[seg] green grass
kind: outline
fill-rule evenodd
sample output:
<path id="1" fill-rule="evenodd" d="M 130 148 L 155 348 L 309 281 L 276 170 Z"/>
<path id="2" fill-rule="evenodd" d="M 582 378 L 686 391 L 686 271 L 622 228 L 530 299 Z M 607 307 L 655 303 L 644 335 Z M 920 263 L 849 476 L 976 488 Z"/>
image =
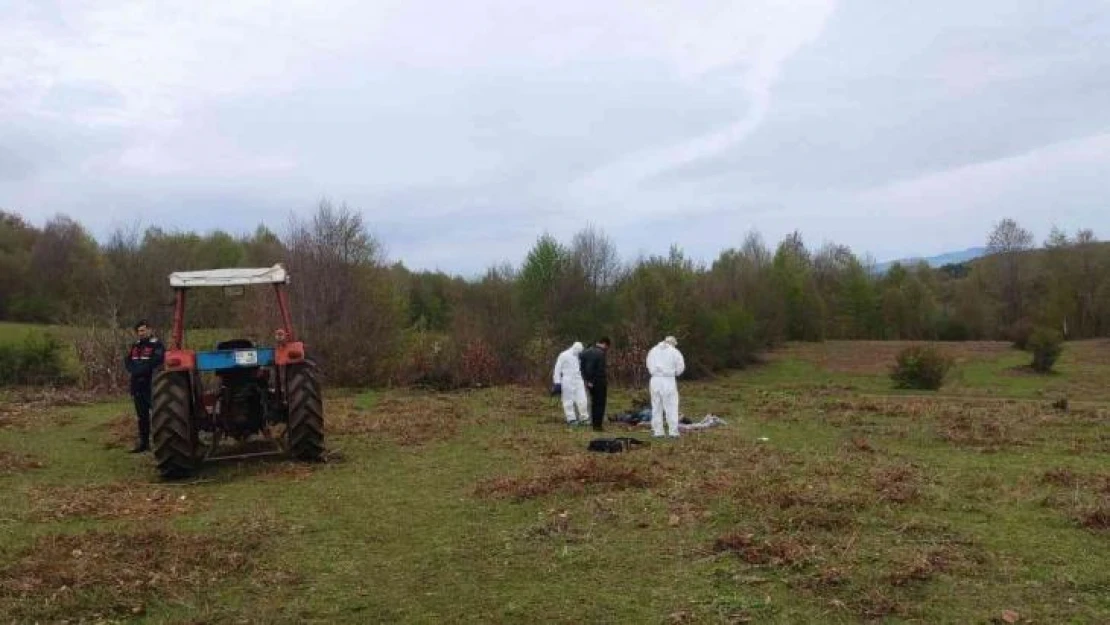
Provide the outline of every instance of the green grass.
<path id="1" fill-rule="evenodd" d="M 0 343 L 13 343 L 22 342 L 27 336 L 35 333 L 48 332 L 53 333 L 60 338 L 70 330 L 63 326 L 48 326 L 33 324 L 29 324 L 10 322 L 0 322 Z"/>
<path id="2" fill-rule="evenodd" d="M 73 326 L 32 324 L 0 321 L 0 343 L 10 343 L 23 341 L 28 335 L 39 333 L 50 333 L 66 343 L 70 343 L 80 337 L 82 333 L 82 328 Z M 212 349 L 217 341 L 237 336 L 238 331 L 234 329 L 192 328 L 186 328 L 186 343 L 197 349 Z M 166 341 L 170 340 L 168 328 L 159 333 L 161 338 Z"/>
<path id="3" fill-rule="evenodd" d="M 168 486 L 156 481 L 151 458 L 130 456 L 120 448 L 130 422 L 127 402 L 41 409 L 0 420 L 0 454 L 42 462 L 43 468 L 0 469 L 0 611 L 21 622 L 118 615 L 144 622 L 522 622 L 580 623 L 861 622 L 989 623 L 1011 610 L 1026 622 L 1096 623 L 1110 621 L 1110 575 L 1104 566 L 1108 531 L 1091 512 L 1110 511 L 1110 473 L 1105 464 L 1110 406 L 1099 394 L 1080 395 L 1104 369 L 1091 350 L 1078 349 L 1051 378 L 1010 377 L 1022 354 L 1000 351 L 964 360 L 950 387 L 929 396 L 893 392 L 882 371 L 840 370 L 808 355 L 789 352 L 766 365 L 712 380 L 681 384 L 683 412 L 694 417 L 713 411 L 729 424 L 623 455 L 597 456 L 583 451 L 593 433 L 567 430 L 545 389 L 504 388 L 446 394 L 398 390 L 329 393 L 327 408 L 334 461 L 310 468 L 281 462 L 239 461 L 209 467 L 192 483 Z M 84 551 L 100 552 L 101 570 L 142 569 L 170 575 L 167 563 L 183 558 L 171 540 L 160 560 L 130 561 L 101 544 L 110 535 L 142 536 L 155 529 L 182 540 L 202 537 L 222 554 L 240 545 L 242 567 L 204 569 L 173 587 L 128 588 L 107 574 L 64 592 L 49 583 L 63 574 L 44 569 L 44 586 L 15 591 L 15 572 L 27 579 L 29 551 L 43 537 L 74 535 Z M 1059 391 L 1083 407 L 1063 413 L 1049 406 Z M 636 390 L 617 390 L 610 399 L 614 412 L 627 407 Z M 81 491 L 106 494 L 78 507 Z"/>
<path id="4" fill-rule="evenodd" d="M 46 334 L 54 337 L 63 343 L 62 360 L 66 374 L 76 377 L 80 371 L 79 365 L 73 343 L 80 329 L 66 326 L 29 324 L 9 322 L 0 322 L 0 344 L 16 344 L 23 343 L 28 337 Z"/>

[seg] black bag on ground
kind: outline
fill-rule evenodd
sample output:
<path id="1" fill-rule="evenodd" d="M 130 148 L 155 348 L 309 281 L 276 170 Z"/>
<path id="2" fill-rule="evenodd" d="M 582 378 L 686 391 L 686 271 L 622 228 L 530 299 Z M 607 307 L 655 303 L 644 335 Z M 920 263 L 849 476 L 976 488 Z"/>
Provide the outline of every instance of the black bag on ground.
<path id="1" fill-rule="evenodd" d="M 648 444 L 644 441 L 630 437 L 618 437 L 614 438 L 599 438 L 591 440 L 588 445 L 587 450 L 591 451 L 609 453 L 617 453 L 626 451 Z"/>

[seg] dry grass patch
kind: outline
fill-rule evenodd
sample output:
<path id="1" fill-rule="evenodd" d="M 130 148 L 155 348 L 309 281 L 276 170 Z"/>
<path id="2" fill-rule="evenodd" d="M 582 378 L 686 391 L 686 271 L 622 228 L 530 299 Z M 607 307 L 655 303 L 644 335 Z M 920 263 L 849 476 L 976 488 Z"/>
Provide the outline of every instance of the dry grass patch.
<path id="1" fill-rule="evenodd" d="M 1110 495 L 1110 472 L 1078 473 L 1066 467 L 1058 467 L 1044 472 L 1039 480 L 1043 483 L 1061 487 L 1076 488 L 1084 488 L 1105 494 Z"/>
<path id="2" fill-rule="evenodd" d="M 541 516 L 539 521 L 525 530 L 524 537 L 529 540 L 540 541 L 552 541 L 562 544 L 573 544 L 585 541 L 589 532 L 584 528 L 582 523 L 574 519 L 570 511 L 566 510 L 546 510 Z"/>
<path id="3" fill-rule="evenodd" d="M 256 477 L 263 480 L 280 481 L 302 481 L 307 479 L 313 475 L 319 466 L 305 462 L 281 461 L 269 462 L 258 472 Z"/>
<path id="4" fill-rule="evenodd" d="M 874 503 L 874 498 L 861 488 L 854 484 L 830 480 L 826 481 L 815 480 L 803 483 L 783 484 L 781 486 L 747 498 L 747 502 L 752 504 L 769 503 L 774 507 L 783 510 L 798 508 L 818 509 L 830 512 L 848 512 L 860 510 Z"/>
<path id="5" fill-rule="evenodd" d="M 1086 365 L 1099 365 L 1110 366 L 1110 339 L 1093 339 L 1066 343 L 1066 350 L 1070 352 L 1074 355 L 1076 360 Z"/>
<path id="6" fill-rule="evenodd" d="M 381 398 L 370 410 L 361 410 L 355 407 L 352 399 L 340 399 L 330 402 L 326 408 L 325 426 L 329 434 L 342 434 L 384 439 L 403 446 L 417 446 L 449 439 L 455 436 L 465 416 L 465 411 L 460 407 L 461 399 L 450 394 L 428 394 L 387 395 Z"/>
<path id="7" fill-rule="evenodd" d="M 919 471 L 912 466 L 904 465 L 888 465 L 872 469 L 871 474 L 871 480 L 877 494 L 883 501 L 901 504 L 916 501 L 922 497 L 921 486 L 922 478 Z"/>
<path id="8" fill-rule="evenodd" d="M 1110 498 L 1104 498 L 1096 504 L 1083 507 L 1076 512 L 1075 517 L 1078 523 L 1086 528 L 1096 530 L 1110 530 Z"/>
<path id="9" fill-rule="evenodd" d="M 0 450 L 0 476 L 24 472 L 29 470 L 42 468 L 46 466 L 41 460 L 31 455 L 20 453 Z"/>
<path id="10" fill-rule="evenodd" d="M 145 520 L 165 518 L 192 512 L 206 505 L 206 501 L 192 490 L 131 483 L 120 482 L 110 484 L 73 487 L 45 487 L 33 489 L 30 493 L 32 519 L 40 521 L 69 519 L 75 517 L 102 519 Z"/>
<path id="11" fill-rule="evenodd" d="M 576 440 L 570 441 L 564 436 L 555 435 L 531 430 L 496 435 L 482 441 L 479 445 L 488 450 L 493 450 L 497 449 L 508 450 L 532 457 L 538 457 L 551 458 L 581 453 L 585 446 L 585 442 Z"/>
<path id="12" fill-rule="evenodd" d="M 516 423 L 534 421 L 547 421 L 554 418 L 562 418 L 562 409 L 557 400 L 528 387 L 516 386 L 508 386 L 473 394 L 472 400 L 479 402 L 481 406 L 476 422 L 483 424 L 494 423 Z"/>
<path id="13" fill-rule="evenodd" d="M 836 402 L 846 391 L 842 389 L 833 389 L 815 388 L 811 386 L 799 386 L 795 388 L 785 388 L 780 386 L 773 390 L 757 389 L 748 396 L 735 400 L 744 405 L 747 411 L 754 416 L 765 420 L 776 421 L 798 421 L 808 413 L 812 413 L 821 407 L 822 402 Z"/>
<path id="14" fill-rule="evenodd" d="M 843 444 L 843 449 L 848 452 L 856 452 L 868 454 L 874 454 L 877 450 L 873 443 L 867 438 L 863 436 L 853 436 Z"/>
<path id="15" fill-rule="evenodd" d="M 853 601 L 851 606 L 864 621 L 878 621 L 895 616 L 904 616 L 909 614 L 909 609 L 903 602 L 891 597 L 883 591 L 878 589 L 872 589 L 861 597 Z"/>
<path id="16" fill-rule="evenodd" d="M 136 418 L 133 413 L 129 414 L 124 413 L 114 416 L 99 427 L 104 432 L 104 448 L 128 448 L 134 445 L 137 439 L 138 433 Z"/>
<path id="17" fill-rule="evenodd" d="M 804 532 L 841 532 L 858 526 L 859 521 L 855 513 L 843 510 L 831 510 L 811 505 L 789 508 L 778 513 L 768 515 L 765 520 L 768 529 L 777 533 Z"/>
<path id="18" fill-rule="evenodd" d="M 1110 472 L 1079 473 L 1067 468 L 1056 468 L 1044 472 L 1039 479 L 1041 483 L 1057 488 L 1043 500 L 1043 505 L 1060 510 L 1076 523 L 1084 528 L 1101 531 L 1110 530 Z"/>
<path id="19" fill-rule="evenodd" d="M 1026 446 L 1031 444 L 1033 436 L 1028 425 L 1000 419 L 994 416 L 988 416 L 972 412 L 941 416 L 936 425 L 938 438 L 955 446 L 975 449 L 984 452 L 993 452 L 1016 446 Z"/>
<path id="20" fill-rule="evenodd" d="M 10 564 L 0 568 L 0 613 L 19 622 L 57 621 L 64 618 L 68 622 L 102 622 L 107 619 L 138 616 L 145 612 L 145 604 L 153 600 L 179 600 L 194 596 L 201 589 L 218 587 L 227 580 L 249 576 L 259 586 L 291 581 L 293 576 L 277 571 L 266 571 L 257 565 L 256 556 L 262 545 L 259 531 L 226 526 L 216 535 L 192 534 L 161 529 L 137 533 L 117 533 L 97 531 L 73 535 L 50 535 L 41 537 Z"/>
<path id="21" fill-rule="evenodd" d="M 881 375 L 887 373 L 901 350 L 914 345 L 936 345 L 959 362 L 978 360 L 993 360 L 1012 351 L 1010 344 L 1003 342 L 979 342 L 935 343 L 900 341 L 826 341 L 821 343 L 804 343 L 792 344 L 769 355 L 769 360 L 794 359 L 811 363 L 829 372 L 865 375 Z"/>
<path id="22" fill-rule="evenodd" d="M 483 480 L 474 488 L 477 496 L 520 501 L 540 497 L 557 492 L 566 492 L 579 494 L 589 491 L 613 491 L 648 488 L 658 485 L 662 479 L 662 474 L 655 465 L 638 465 L 626 458 L 616 457 L 577 456 L 554 459 L 543 464 L 532 475 L 518 476 L 499 476 Z"/>
<path id="23" fill-rule="evenodd" d="M 672 527 L 689 526 L 695 525 L 708 519 L 712 516 L 711 512 L 701 506 L 687 502 L 674 502 L 669 505 L 668 516 L 668 526 Z"/>
<path id="24" fill-rule="evenodd" d="M 855 525 L 858 514 L 877 502 L 877 496 L 859 473 L 866 470 L 846 461 L 837 460 L 810 464 L 783 452 L 757 447 L 751 453 L 740 456 L 741 462 L 733 462 L 720 466 L 712 466 L 691 472 L 687 469 L 675 469 L 676 473 L 688 473 L 694 482 L 687 486 L 679 482 L 674 494 L 681 500 L 710 507 L 724 498 L 741 510 L 756 511 L 768 528 L 774 531 L 826 531 L 839 530 Z"/>
<path id="25" fill-rule="evenodd" d="M 777 567 L 801 567 L 812 563 L 817 556 L 818 548 L 794 536 L 774 536 L 758 539 L 752 533 L 730 532 L 719 537 L 714 541 L 713 550 L 717 552 L 728 552 L 736 555 L 745 562 L 753 565 Z"/>
<path id="26" fill-rule="evenodd" d="M 57 408 L 84 406 L 91 405 L 96 397 L 90 393 L 67 388 L 44 388 L 26 388 L 8 389 L 0 399 L 0 428 L 26 429 L 45 426 L 55 427 L 72 422 L 72 416 L 67 415 Z"/>
<path id="27" fill-rule="evenodd" d="M 959 557 L 958 555 L 944 549 L 931 549 L 914 553 L 900 563 L 896 564 L 893 571 L 886 576 L 886 581 L 892 586 L 899 587 L 922 583 L 931 580 L 939 573 L 948 572 Z"/>

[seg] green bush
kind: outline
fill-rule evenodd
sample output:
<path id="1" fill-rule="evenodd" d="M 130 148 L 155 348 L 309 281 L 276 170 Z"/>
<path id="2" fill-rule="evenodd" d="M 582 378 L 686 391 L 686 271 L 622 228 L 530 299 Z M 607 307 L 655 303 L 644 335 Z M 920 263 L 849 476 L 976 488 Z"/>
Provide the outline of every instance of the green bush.
<path id="1" fill-rule="evenodd" d="M 1023 319 L 1016 322 L 1006 329 L 1006 336 L 1013 344 L 1014 348 L 1021 350 L 1026 350 L 1030 339 L 1034 330 L 1033 324 L 1027 319 Z"/>
<path id="2" fill-rule="evenodd" d="M 754 362 L 759 346 L 756 320 L 752 314 L 739 305 L 731 305 L 719 309 L 699 311 L 695 317 L 691 329 L 691 338 L 683 349 L 686 356 L 689 372 L 686 377 L 697 374 L 696 365 L 700 364 L 709 371 L 733 368 L 742 368 Z"/>
<path id="3" fill-rule="evenodd" d="M 1063 338 L 1060 332 L 1052 328 L 1038 327 L 1031 334 L 1027 344 L 1027 349 L 1033 353 L 1032 368 L 1036 371 L 1042 373 L 1050 372 L 1062 351 L 1063 347 Z"/>
<path id="4" fill-rule="evenodd" d="M 39 333 L 31 333 L 20 343 L 0 344 L 0 386 L 9 385 L 34 385 L 58 383 L 64 380 L 65 376 L 62 354 L 62 343 L 52 335 Z"/>
<path id="5" fill-rule="evenodd" d="M 891 375 L 897 388 L 910 389 L 937 390 L 942 386 L 947 375 L 953 364 L 950 358 L 934 347 L 928 346 L 911 346 L 900 351 L 896 358 L 896 363 Z"/>
<path id="6" fill-rule="evenodd" d="M 968 341 L 972 339 L 972 331 L 966 323 L 960 320 L 948 317 L 944 317 L 937 325 L 937 338 L 942 341 L 959 342 Z"/>

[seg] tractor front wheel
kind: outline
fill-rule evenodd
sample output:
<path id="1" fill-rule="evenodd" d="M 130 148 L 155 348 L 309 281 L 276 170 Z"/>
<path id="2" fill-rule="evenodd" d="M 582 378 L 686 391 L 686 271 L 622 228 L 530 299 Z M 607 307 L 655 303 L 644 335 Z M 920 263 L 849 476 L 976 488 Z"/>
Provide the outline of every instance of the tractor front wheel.
<path id="1" fill-rule="evenodd" d="M 153 389 L 153 402 L 151 420 L 154 457 L 162 477 L 166 479 L 178 479 L 191 476 L 196 470 L 196 439 L 191 416 L 191 388 L 188 372 L 161 372 L 155 379 Z"/>
<path id="2" fill-rule="evenodd" d="M 287 376 L 288 404 L 287 441 L 290 454 L 294 459 L 305 461 L 319 461 L 324 454 L 323 403 L 318 381 L 313 366 L 306 364 L 290 365 Z"/>

